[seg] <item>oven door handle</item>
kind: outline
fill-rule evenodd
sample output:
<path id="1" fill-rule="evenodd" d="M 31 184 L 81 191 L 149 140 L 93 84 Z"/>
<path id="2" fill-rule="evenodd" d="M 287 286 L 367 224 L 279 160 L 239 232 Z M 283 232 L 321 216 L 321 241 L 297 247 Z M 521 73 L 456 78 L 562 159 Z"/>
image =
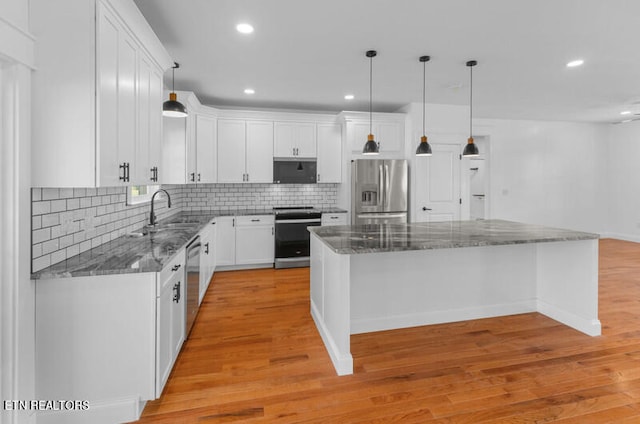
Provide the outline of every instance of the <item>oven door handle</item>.
<path id="1" fill-rule="evenodd" d="M 277 224 L 281 224 L 302 223 L 321 223 L 321 219 L 287 219 L 283 220 L 276 220 L 275 223 Z"/>

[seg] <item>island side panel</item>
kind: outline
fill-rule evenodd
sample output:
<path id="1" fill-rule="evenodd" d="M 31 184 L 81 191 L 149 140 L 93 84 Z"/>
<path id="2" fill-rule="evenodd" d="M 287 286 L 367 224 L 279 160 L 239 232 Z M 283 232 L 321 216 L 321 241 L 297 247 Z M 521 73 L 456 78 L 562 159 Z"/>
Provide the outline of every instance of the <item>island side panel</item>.
<path id="1" fill-rule="evenodd" d="M 338 375 L 353 374 L 353 360 L 350 350 L 350 255 L 341 255 L 334 252 L 323 243 L 315 234 L 311 233 L 311 252 L 310 271 L 311 283 L 310 291 L 312 316 Z"/>
<path id="2" fill-rule="evenodd" d="M 538 304 L 537 308 L 539 312 L 591 336 L 601 335 L 601 324 L 598 318 L 598 239 L 547 243 L 538 243 L 537 248 L 537 290 Z"/>
<path id="3" fill-rule="evenodd" d="M 532 243 L 516 245 L 490 246 L 450 249 L 437 249 L 353 255 L 351 265 L 351 324 L 352 334 L 440 323 L 532 312 L 536 310 L 535 247 Z"/>
<path id="4" fill-rule="evenodd" d="M 89 400 L 90 408 L 85 411 L 42 411 L 38 417 L 38 422 L 51 423 L 123 422 L 137 419 L 141 411 L 140 401 L 155 399 L 155 331 L 156 285 L 155 273 L 128 274 L 63 278 L 38 281 L 36 285 L 36 340 L 38 347 L 36 361 L 36 395 L 38 399 Z"/>

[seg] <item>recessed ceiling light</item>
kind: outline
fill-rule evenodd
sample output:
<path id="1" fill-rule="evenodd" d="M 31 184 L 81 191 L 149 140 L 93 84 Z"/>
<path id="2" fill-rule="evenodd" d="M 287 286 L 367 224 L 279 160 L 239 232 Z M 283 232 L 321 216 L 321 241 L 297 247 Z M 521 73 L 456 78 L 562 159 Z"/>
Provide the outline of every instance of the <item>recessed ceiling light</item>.
<path id="1" fill-rule="evenodd" d="M 627 111 L 629 110 L 620 112 L 621 115 L 627 115 L 631 114 L 631 111 Z"/>
<path id="2" fill-rule="evenodd" d="M 250 94 L 255 94 L 255 90 L 250 88 L 248 88 L 244 90 L 244 93 L 247 94 L 252 95 Z"/>
<path id="3" fill-rule="evenodd" d="M 247 23 L 241 23 L 236 26 L 237 31 L 244 34 L 249 34 L 253 32 L 254 30 L 253 26 Z"/>
<path id="4" fill-rule="evenodd" d="M 574 60 L 567 63 L 566 66 L 569 67 L 576 67 L 580 66 L 584 64 L 584 60 L 580 59 L 576 60 Z"/>
<path id="5" fill-rule="evenodd" d="M 350 94 L 348 94 L 344 96 L 344 99 L 347 100 L 352 100 L 354 99 L 354 95 Z"/>

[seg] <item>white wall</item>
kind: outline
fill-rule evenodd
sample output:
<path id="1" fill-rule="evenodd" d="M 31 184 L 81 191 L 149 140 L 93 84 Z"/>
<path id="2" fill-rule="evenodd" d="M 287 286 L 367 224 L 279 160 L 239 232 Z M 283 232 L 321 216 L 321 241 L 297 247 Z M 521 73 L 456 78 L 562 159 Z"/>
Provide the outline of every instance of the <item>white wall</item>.
<path id="1" fill-rule="evenodd" d="M 607 145 L 609 126 L 604 124 L 511 120 L 480 120 L 476 121 L 479 134 L 489 134 L 490 151 L 490 217 L 600 233 L 606 230 Z"/>
<path id="2" fill-rule="evenodd" d="M 0 0 L 0 135 L 0 196 L 3 200 L 0 212 L 0 324 L 0 400 L 34 399 L 35 311 L 35 290 L 30 278 L 30 135 L 31 120 L 30 116 L 31 74 L 34 53 L 33 38 L 28 32 L 28 2 L 23 0 Z M 34 411 L 12 411 L 2 407 L 0 411 L 1 424 L 30 423 L 35 421 Z"/>
<path id="3" fill-rule="evenodd" d="M 640 175 L 638 161 L 640 154 L 640 121 L 609 126 L 607 190 L 607 196 L 608 214 L 606 227 L 609 236 L 633 241 L 640 242 Z"/>

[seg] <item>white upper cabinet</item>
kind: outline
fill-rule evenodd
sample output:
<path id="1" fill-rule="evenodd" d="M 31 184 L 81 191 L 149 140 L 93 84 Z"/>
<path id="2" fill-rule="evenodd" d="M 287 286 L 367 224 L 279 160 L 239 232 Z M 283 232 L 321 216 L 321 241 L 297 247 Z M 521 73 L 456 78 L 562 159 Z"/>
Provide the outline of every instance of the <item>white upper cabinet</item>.
<path id="1" fill-rule="evenodd" d="M 245 140 L 246 136 L 245 125 L 245 121 L 241 120 L 226 120 L 220 119 L 218 123 L 218 182 L 223 183 L 244 182 L 246 173 L 245 170 L 245 157 L 246 145 Z"/>
<path id="2" fill-rule="evenodd" d="M 67 0 L 64 7 L 48 0 L 31 0 L 30 5 L 31 30 L 36 37 L 37 70 L 33 73 L 32 96 L 33 127 L 32 140 L 32 185 L 44 187 L 84 187 L 147 184 L 162 171 L 158 169 L 161 127 L 162 79 L 163 71 L 171 67 L 172 61 L 132 0 Z"/>
<path id="3" fill-rule="evenodd" d="M 217 182 L 217 174 L 216 170 L 217 166 L 217 121 L 216 117 L 202 114 L 198 114 L 195 119 L 196 125 L 195 143 L 196 147 L 196 154 L 195 161 L 196 165 L 195 178 L 195 182 L 204 183 L 213 183 Z"/>
<path id="4" fill-rule="evenodd" d="M 247 178 L 246 182 L 257 183 L 273 183 L 273 123 L 265 121 L 246 121 L 246 168 Z"/>
<path id="5" fill-rule="evenodd" d="M 217 157 L 218 169 L 218 183 L 240 183 L 244 182 L 257 183 L 273 183 L 273 122 L 265 121 L 250 121 L 231 119 L 218 119 Z"/>
<path id="6" fill-rule="evenodd" d="M 279 158 L 311 158 L 316 157 L 316 123 L 287 122 L 274 122 L 274 157 Z"/>
<path id="7" fill-rule="evenodd" d="M 317 126 L 317 183 L 342 183 L 342 136 L 340 124 L 320 123 Z"/>
<path id="8" fill-rule="evenodd" d="M 372 123 L 370 124 L 368 114 L 356 113 L 350 112 L 342 114 L 345 120 L 346 126 L 347 142 L 353 155 L 357 155 L 362 154 L 362 150 L 370 132 L 374 134 L 374 140 L 380 145 L 380 153 L 389 157 L 403 157 L 404 153 L 405 121 L 405 115 L 396 113 L 378 113 L 374 114 Z"/>

